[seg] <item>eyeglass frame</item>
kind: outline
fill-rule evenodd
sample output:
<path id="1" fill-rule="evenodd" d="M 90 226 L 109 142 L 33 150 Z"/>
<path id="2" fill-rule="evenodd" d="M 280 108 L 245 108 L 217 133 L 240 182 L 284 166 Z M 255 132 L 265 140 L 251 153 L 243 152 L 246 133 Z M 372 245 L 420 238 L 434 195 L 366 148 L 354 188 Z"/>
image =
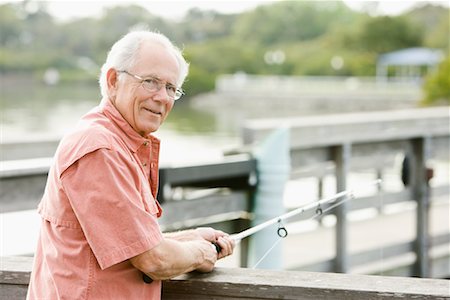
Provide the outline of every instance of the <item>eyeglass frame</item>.
<path id="1" fill-rule="evenodd" d="M 179 100 L 186 93 L 180 88 L 178 88 L 174 85 L 163 81 L 158 78 L 153 76 L 149 76 L 146 78 L 144 78 L 138 75 L 134 74 L 131 73 L 125 70 L 119 70 L 118 73 L 124 73 L 140 81 L 141 86 L 146 90 L 150 92 L 156 92 L 160 91 L 163 85 L 165 86 L 166 92 L 169 97 L 175 101 Z M 144 85 L 145 81 L 146 82 L 150 80 L 154 80 L 153 81 L 157 82 L 157 89 L 153 90 L 151 90 Z M 167 89 L 168 86 L 172 86 L 175 88 L 175 92 L 173 96 L 170 96 Z"/>

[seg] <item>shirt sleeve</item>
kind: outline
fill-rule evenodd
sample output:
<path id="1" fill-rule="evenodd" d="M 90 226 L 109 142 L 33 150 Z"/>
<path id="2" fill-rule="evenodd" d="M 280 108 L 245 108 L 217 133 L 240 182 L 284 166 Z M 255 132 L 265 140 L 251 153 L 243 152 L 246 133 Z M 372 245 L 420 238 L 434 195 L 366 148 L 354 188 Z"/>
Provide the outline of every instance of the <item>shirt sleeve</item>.
<path id="1" fill-rule="evenodd" d="M 101 268 L 104 269 L 142 253 L 156 246 L 163 239 L 157 220 L 157 209 L 155 201 L 150 193 L 146 192 L 148 183 L 138 166 L 132 159 L 126 157 L 117 151 L 105 149 L 99 149 L 84 156 L 68 168 L 61 176 L 62 185 L 85 236 Z"/>

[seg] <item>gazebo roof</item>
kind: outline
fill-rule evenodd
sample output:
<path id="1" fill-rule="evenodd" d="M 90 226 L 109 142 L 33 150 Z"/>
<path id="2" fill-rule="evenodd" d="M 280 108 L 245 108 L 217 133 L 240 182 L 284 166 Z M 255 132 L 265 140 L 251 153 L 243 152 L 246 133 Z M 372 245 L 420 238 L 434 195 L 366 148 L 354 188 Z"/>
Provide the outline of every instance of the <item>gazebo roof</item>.
<path id="1" fill-rule="evenodd" d="M 423 65 L 435 65 L 439 63 L 443 58 L 443 54 L 441 50 L 434 49 L 428 48 L 409 48 L 387 53 L 379 56 L 378 60 L 378 64 L 385 65 L 408 65 L 412 66 Z"/>

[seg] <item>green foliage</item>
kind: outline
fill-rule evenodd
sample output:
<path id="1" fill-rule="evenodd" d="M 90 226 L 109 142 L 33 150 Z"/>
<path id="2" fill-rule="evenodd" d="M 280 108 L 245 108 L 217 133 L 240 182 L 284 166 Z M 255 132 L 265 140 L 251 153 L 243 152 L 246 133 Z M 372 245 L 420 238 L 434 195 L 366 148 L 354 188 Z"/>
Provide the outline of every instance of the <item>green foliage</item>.
<path id="1" fill-rule="evenodd" d="M 20 36 L 23 29 L 23 24 L 17 15 L 15 7 L 9 4 L 0 5 L 0 18 L 1 22 L 0 31 L 0 44 L 2 48 L 6 46 L 9 47 L 16 47 L 19 43 Z"/>
<path id="2" fill-rule="evenodd" d="M 425 97 L 422 102 L 427 105 L 437 103 L 437 104 L 442 103 L 449 105 L 450 103 L 450 54 L 446 59 L 441 62 L 436 71 L 428 75 L 424 85 Z"/>
<path id="3" fill-rule="evenodd" d="M 449 11 L 429 4 L 417 9 L 413 10 L 404 15 L 408 19 L 423 31 L 424 41 L 424 46 L 434 48 L 449 49 L 450 29 L 450 16 Z"/>
<path id="4" fill-rule="evenodd" d="M 318 37 L 323 34 L 336 23 L 344 22 L 350 22 L 355 14 L 340 2 L 330 1 L 323 2 L 305 1 L 283 1 L 271 5 L 261 6 L 257 8 L 252 12 L 244 14 L 238 19 L 234 28 L 234 36 L 240 40 L 261 45 L 271 45 L 286 42 L 294 42 L 313 39 Z"/>
<path id="5" fill-rule="evenodd" d="M 369 19 L 368 18 L 363 26 L 360 34 L 357 38 L 359 47 L 363 50 L 378 53 L 388 52 L 404 48 L 415 47 L 422 45 L 422 36 L 420 28 L 415 26 L 404 17 L 395 17 L 383 16 Z"/>
<path id="6" fill-rule="evenodd" d="M 182 87 L 186 93 L 186 97 L 204 92 L 211 91 L 214 89 L 215 85 L 216 74 L 209 73 L 205 70 L 200 68 L 195 65 L 190 66 L 189 76 Z"/>
<path id="7" fill-rule="evenodd" d="M 184 87 L 190 96 L 213 89 L 216 76 L 220 74 L 242 72 L 252 74 L 374 76 L 377 54 L 408 47 L 427 46 L 448 50 L 449 8 L 426 6 L 415 9 L 402 16 L 388 17 L 374 17 L 353 11 L 340 1 L 280 1 L 262 6 L 246 13 L 229 15 L 197 9 L 190 10 L 184 18 L 173 22 L 153 15 L 138 5 L 123 6 L 106 9 L 100 17 L 76 19 L 65 23 L 57 22 L 47 13 L 46 2 L 25 1 L 0 6 L 0 72 L 24 72 L 42 75 L 48 67 L 58 69 L 63 81 L 93 81 L 97 75 L 113 42 L 135 26 L 157 30 L 169 36 L 178 45 L 185 49 L 187 59 L 191 64 L 190 72 Z M 265 61 L 265 55 L 271 51 L 283 52 L 285 59 L 281 64 L 270 64 Z M 342 59 L 343 65 L 339 68 L 333 68 L 330 62 L 334 58 Z M 34 10 L 29 8 L 30 4 L 35 4 Z"/>
<path id="8" fill-rule="evenodd" d="M 230 35 L 232 26 L 237 19 L 237 15 L 226 15 L 211 11 L 203 11 L 198 8 L 194 8 L 190 10 L 174 31 L 172 36 L 180 43 L 202 43 L 206 41 L 209 41 L 226 37 Z"/>

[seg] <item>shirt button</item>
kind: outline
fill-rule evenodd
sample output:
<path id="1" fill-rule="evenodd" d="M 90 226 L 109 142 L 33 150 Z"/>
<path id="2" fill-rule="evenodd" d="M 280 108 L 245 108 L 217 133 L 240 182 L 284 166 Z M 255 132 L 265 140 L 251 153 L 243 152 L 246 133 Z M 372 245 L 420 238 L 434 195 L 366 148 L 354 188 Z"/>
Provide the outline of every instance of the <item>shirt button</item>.
<path id="1" fill-rule="evenodd" d="M 143 162 L 145 163 L 141 164 L 145 167 L 147 166 L 147 163 Z"/>
<path id="2" fill-rule="evenodd" d="M 152 163 L 150 164 L 151 168 L 154 168 L 156 166 L 154 165 L 156 164 Z"/>
<path id="3" fill-rule="evenodd" d="M 149 143 L 150 142 L 146 141 L 142 144 L 147 147 L 149 144 Z"/>

